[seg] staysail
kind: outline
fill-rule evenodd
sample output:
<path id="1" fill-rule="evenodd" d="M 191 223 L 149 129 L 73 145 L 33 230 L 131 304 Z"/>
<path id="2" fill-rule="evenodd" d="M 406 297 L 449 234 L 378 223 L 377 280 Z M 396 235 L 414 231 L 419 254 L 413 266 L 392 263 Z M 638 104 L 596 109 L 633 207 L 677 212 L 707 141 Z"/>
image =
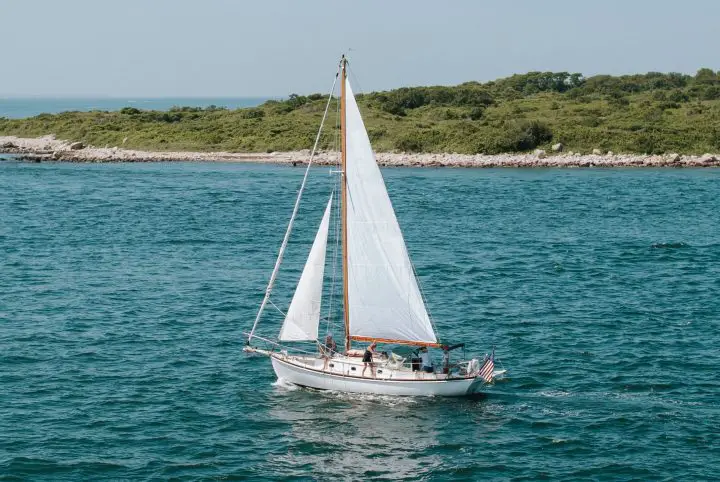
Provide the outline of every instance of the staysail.
<path id="1" fill-rule="evenodd" d="M 304 268 L 280 332 L 279 339 L 283 341 L 311 341 L 317 339 L 320 313 L 327 241 L 332 200 L 332 195 L 328 203 Z"/>
<path id="2" fill-rule="evenodd" d="M 347 205 L 346 209 L 348 249 L 347 255 L 348 271 L 349 334 L 351 338 L 428 343 L 436 343 L 437 339 L 420 291 L 403 237 L 355 99 L 349 82 L 346 78 L 346 169 Z"/>

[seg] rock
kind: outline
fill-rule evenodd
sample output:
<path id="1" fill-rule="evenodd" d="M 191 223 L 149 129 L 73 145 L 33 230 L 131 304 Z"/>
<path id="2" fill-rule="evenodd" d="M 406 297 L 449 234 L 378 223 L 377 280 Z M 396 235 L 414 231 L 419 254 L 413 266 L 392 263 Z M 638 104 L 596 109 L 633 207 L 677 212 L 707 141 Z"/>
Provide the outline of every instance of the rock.
<path id="1" fill-rule="evenodd" d="M 611 156 L 610 157 L 614 156 L 614 152 L 612 151 L 608 151 L 607 154 L 607 156 Z"/>
<path id="2" fill-rule="evenodd" d="M 593 155 L 602 155 L 602 151 L 601 150 L 596 148 L 597 149 L 593 149 L 592 152 Z"/>
<path id="3" fill-rule="evenodd" d="M 28 153 L 30 154 L 25 154 L 19 157 L 19 159 L 23 161 L 38 162 L 51 159 L 50 155 L 44 154 L 40 154 Z"/>
<path id="4" fill-rule="evenodd" d="M 711 164 L 718 160 L 716 158 L 713 154 L 705 153 L 707 154 L 703 154 L 700 158 L 700 162 L 703 164 Z"/>
<path id="5" fill-rule="evenodd" d="M 562 152 L 564 148 L 564 147 L 562 143 L 557 143 L 553 145 L 552 146 L 551 148 L 553 152 Z"/>
<path id="6" fill-rule="evenodd" d="M 17 145 L 12 142 L 8 141 L 8 142 L 3 143 L 1 147 L 4 149 L 17 149 L 18 147 Z"/>
<path id="7" fill-rule="evenodd" d="M 72 150 L 79 150 L 84 148 L 85 147 L 83 143 L 81 142 L 74 142 L 70 144 L 69 147 Z"/>
<path id="8" fill-rule="evenodd" d="M 569 156 L 573 156 L 576 154 L 572 151 L 569 151 L 568 154 Z"/>
<path id="9" fill-rule="evenodd" d="M 546 156 L 546 151 L 541 149 L 537 149 L 534 151 L 534 155 L 539 159 L 544 159 Z"/>
<path id="10" fill-rule="evenodd" d="M 676 153 L 672 153 L 668 155 L 668 162 L 675 163 L 676 163 L 680 162 L 681 158 L 682 157 L 678 154 Z"/>

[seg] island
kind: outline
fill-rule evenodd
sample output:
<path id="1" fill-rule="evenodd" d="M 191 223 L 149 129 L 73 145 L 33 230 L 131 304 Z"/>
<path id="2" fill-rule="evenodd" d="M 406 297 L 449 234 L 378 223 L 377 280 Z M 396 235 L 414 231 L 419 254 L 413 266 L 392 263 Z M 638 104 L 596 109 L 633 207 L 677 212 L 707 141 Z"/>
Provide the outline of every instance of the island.
<path id="1" fill-rule="evenodd" d="M 473 81 L 454 86 L 408 87 L 357 96 L 379 164 L 392 166 L 521 167 L 667 166 L 720 166 L 720 139 L 720 73 L 703 67 L 694 75 L 655 72 L 621 76 L 599 75 L 587 77 L 575 72 L 531 72 L 483 83 Z M 0 152 L 20 153 L 25 159 L 85 162 L 213 160 L 287 163 L 296 165 L 306 163 L 328 98 L 320 94 L 292 95 L 288 99 L 268 101 L 256 107 L 231 110 L 214 106 L 203 108 L 177 106 L 167 111 L 150 111 L 127 107 L 117 111 L 66 112 L 21 119 L 0 118 Z M 321 136 L 315 162 L 328 165 L 337 162 L 338 128 L 332 113 Z"/>

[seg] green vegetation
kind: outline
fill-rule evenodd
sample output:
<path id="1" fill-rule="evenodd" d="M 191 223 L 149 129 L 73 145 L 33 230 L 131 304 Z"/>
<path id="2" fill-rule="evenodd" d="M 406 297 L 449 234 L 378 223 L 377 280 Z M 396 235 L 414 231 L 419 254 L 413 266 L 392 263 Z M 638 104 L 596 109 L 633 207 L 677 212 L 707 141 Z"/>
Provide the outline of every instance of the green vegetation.
<path id="1" fill-rule="evenodd" d="M 471 82 L 451 87 L 412 87 L 357 96 L 371 140 L 377 151 L 488 153 L 525 151 L 561 142 L 569 150 L 587 152 L 595 148 L 620 152 L 657 153 L 672 152 L 699 153 L 720 151 L 720 73 L 701 68 L 696 75 L 650 73 L 641 75 L 584 77 L 580 74 L 533 72 L 485 83 Z M 266 152 L 307 149 L 312 146 L 326 100 L 321 94 L 306 96 L 292 95 L 287 100 L 267 102 L 260 107 L 232 110 L 212 106 L 207 109 L 179 107 L 166 112 L 146 111 L 128 107 L 116 112 L 68 112 L 54 115 L 42 114 L 33 118 L 14 120 L 0 118 L 0 134 L 32 137 L 51 133 L 61 138 L 99 146 L 106 145 L 151 150 Z M 328 119 L 321 143 L 321 148 L 335 148 L 338 139 L 336 118 Z"/>

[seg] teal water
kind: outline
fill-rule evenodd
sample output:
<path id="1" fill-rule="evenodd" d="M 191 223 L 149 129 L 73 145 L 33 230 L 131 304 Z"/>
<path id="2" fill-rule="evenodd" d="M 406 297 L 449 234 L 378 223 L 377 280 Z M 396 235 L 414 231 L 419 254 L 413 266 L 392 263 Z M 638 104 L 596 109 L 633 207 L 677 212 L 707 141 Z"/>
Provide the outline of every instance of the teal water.
<path id="1" fill-rule="evenodd" d="M 242 355 L 242 333 L 252 322 L 289 215 L 303 170 L 283 167 L 212 163 L 76 165 L 0 162 L 0 476 L 6 480 L 194 479 L 362 479 L 375 478 L 445 480 L 714 479 L 720 471 L 720 321 L 720 170 L 481 170 L 385 169 L 384 174 L 441 336 L 464 341 L 479 355 L 493 344 L 509 375 L 474 399 L 403 399 L 315 392 L 277 384 L 268 361 Z M 315 170 L 279 287 L 276 302 L 285 307 L 326 199 L 327 168 Z M 278 332 L 279 317 L 268 316 L 260 331 L 271 336 Z"/>
<path id="2" fill-rule="evenodd" d="M 37 97 L 23 98 L 17 97 L 15 98 L 0 98 L 0 117 L 13 118 L 22 118 L 34 116 L 44 113 L 49 113 L 53 114 L 68 111 L 90 111 L 94 110 L 107 111 L 119 110 L 125 107 L 133 107 L 145 110 L 157 110 L 164 111 L 174 107 L 182 106 L 203 108 L 213 105 L 230 109 L 257 106 L 270 99 L 269 97 L 258 98 L 254 97 L 170 97 L 148 98 L 122 98 L 100 97 L 76 98 L 55 98 Z"/>

